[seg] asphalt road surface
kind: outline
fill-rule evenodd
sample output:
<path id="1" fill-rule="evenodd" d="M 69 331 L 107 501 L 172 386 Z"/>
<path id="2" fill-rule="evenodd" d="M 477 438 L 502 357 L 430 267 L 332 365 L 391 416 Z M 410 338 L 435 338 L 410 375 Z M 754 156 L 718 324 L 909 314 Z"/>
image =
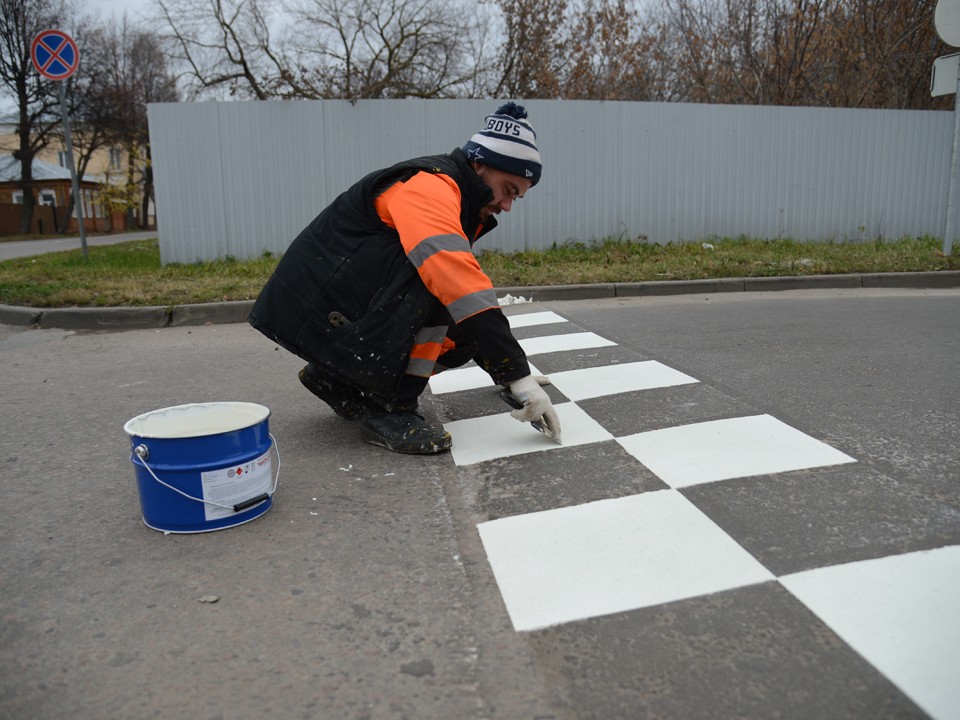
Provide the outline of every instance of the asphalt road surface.
<path id="1" fill-rule="evenodd" d="M 856 289 L 531 303 L 506 309 L 537 370 L 557 378 L 551 392 L 565 421 L 563 447 L 509 418 L 493 387 L 471 384 L 469 372 L 435 385 L 422 410 L 455 433 L 455 452 L 426 458 L 396 455 L 361 442 L 356 425 L 338 418 L 302 388 L 295 375 L 302 363 L 242 323 L 124 331 L 0 330 L 3 377 L 0 536 L 0 717 L 5 718 L 597 718 L 957 718 L 960 705 L 955 672 L 960 663 L 960 388 L 960 291 Z M 271 511 L 247 524 L 204 534 L 164 534 L 144 526 L 124 422 L 143 412 L 184 403 L 227 400 L 264 403 L 281 457 L 279 484 Z"/>

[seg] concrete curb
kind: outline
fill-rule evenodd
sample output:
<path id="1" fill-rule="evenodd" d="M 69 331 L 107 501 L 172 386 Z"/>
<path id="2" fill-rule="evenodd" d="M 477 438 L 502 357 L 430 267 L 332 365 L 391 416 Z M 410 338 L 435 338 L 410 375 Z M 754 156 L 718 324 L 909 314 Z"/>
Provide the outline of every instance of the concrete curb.
<path id="1" fill-rule="evenodd" d="M 521 286 L 497 288 L 497 295 L 510 294 L 532 300 L 569 300 L 731 292 L 772 291 L 808 289 L 897 288 L 935 289 L 960 287 L 960 271 L 934 271 L 936 272 L 859 274 L 732 278 L 679 281 L 658 281 L 585 285 Z"/>
<path id="2" fill-rule="evenodd" d="M 41 309 L 32 308 L 17 306 L 10 306 L 0 305 L 0 324 L 14 326 L 27 326 L 38 325 L 43 312 Z"/>
<path id="3" fill-rule="evenodd" d="M 810 289 L 888 288 L 893 289 L 939 289 L 960 287 L 960 271 L 938 271 L 932 272 L 730 278 L 682 281 L 661 281 L 572 285 L 500 287 L 496 289 L 498 298 L 508 294 L 529 300 L 548 301 L 701 294 L 728 292 L 747 292 Z M 245 322 L 254 302 L 250 300 L 162 307 L 54 308 L 48 309 L 0 305 L 0 324 L 6 325 L 79 330 L 128 330 Z"/>

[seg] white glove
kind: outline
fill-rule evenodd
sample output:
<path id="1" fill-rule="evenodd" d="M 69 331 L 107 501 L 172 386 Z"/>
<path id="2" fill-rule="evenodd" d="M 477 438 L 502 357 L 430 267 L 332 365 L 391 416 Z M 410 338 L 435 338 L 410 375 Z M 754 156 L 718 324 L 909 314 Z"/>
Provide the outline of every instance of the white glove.
<path id="1" fill-rule="evenodd" d="M 511 411 L 511 416 L 521 422 L 530 422 L 541 420 L 559 443 L 561 430 L 558 416 L 547 393 L 542 389 L 540 379 L 547 380 L 542 376 L 535 376 L 529 375 L 509 384 L 510 391 L 517 400 L 524 404 L 523 408 Z"/>

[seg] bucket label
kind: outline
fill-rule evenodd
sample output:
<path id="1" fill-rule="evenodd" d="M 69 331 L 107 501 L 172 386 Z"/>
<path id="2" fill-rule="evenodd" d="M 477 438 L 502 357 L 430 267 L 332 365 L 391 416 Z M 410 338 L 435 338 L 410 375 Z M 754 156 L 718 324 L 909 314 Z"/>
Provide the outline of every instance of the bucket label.
<path id="1" fill-rule="evenodd" d="M 233 506 L 264 493 L 269 493 L 272 487 L 272 464 L 269 450 L 261 456 L 248 462 L 213 471 L 201 472 L 201 479 L 206 520 L 210 521 L 234 516 Z"/>

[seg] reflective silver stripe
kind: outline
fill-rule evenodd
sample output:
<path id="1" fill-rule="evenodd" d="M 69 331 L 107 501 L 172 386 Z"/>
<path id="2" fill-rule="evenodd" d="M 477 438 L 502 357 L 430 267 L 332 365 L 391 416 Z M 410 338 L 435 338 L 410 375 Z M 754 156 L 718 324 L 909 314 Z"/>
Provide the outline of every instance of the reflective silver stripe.
<path id="1" fill-rule="evenodd" d="M 446 337 L 448 326 L 434 326 L 421 328 L 415 335 L 413 345 L 417 346 L 429 343 L 434 343 L 441 345 Z M 421 377 L 429 377 L 433 374 L 435 363 L 435 359 L 428 359 L 411 357 L 408 362 L 405 374 Z"/>
<path id="2" fill-rule="evenodd" d="M 420 377 L 425 377 L 429 378 L 433 373 L 434 366 L 436 364 L 434 360 L 415 358 L 410 358 L 404 374 Z"/>
<path id="3" fill-rule="evenodd" d="M 442 343 L 446 336 L 448 326 L 435 326 L 433 327 L 426 327 L 422 328 L 416 333 L 413 344 L 418 345 L 429 343 Z"/>
<path id="4" fill-rule="evenodd" d="M 494 307 L 500 307 L 493 288 L 475 292 L 465 296 L 447 305 L 447 309 L 456 323 L 464 319 L 484 310 Z"/>
<path id="5" fill-rule="evenodd" d="M 460 235 L 452 234 L 430 236 L 424 239 L 407 255 L 410 260 L 418 269 L 429 258 L 439 252 L 443 251 L 470 252 L 470 247 L 468 241 Z"/>

